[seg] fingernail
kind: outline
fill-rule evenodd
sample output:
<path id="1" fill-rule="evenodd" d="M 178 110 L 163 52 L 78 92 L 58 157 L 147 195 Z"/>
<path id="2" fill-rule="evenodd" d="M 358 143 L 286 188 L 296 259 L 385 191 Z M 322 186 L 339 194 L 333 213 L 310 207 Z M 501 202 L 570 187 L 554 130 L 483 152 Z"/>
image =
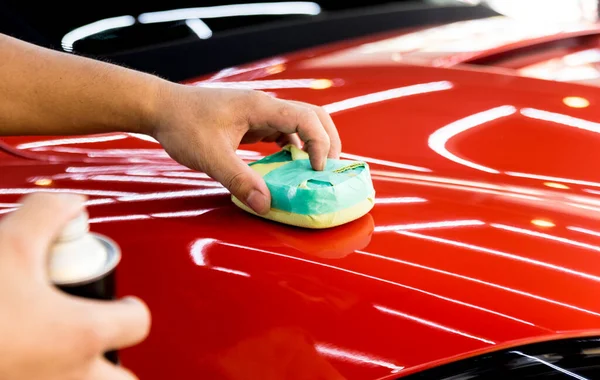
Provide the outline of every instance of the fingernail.
<path id="1" fill-rule="evenodd" d="M 84 203 L 87 199 L 87 197 L 83 195 L 74 193 L 59 193 L 54 195 L 60 197 L 63 199 L 69 202 L 73 202 Z"/>
<path id="2" fill-rule="evenodd" d="M 121 297 L 121 302 L 133 304 L 142 304 L 143 306 L 143 302 L 138 298 L 133 296 L 127 296 L 122 298 Z"/>
<path id="3" fill-rule="evenodd" d="M 267 213 L 270 207 L 267 198 L 264 194 L 257 190 L 252 190 L 247 199 L 247 205 L 257 213 L 262 214 Z"/>
<path id="4" fill-rule="evenodd" d="M 324 160 L 320 162 L 317 166 L 318 166 L 318 170 L 321 171 L 325 170 L 326 164 L 326 160 Z"/>

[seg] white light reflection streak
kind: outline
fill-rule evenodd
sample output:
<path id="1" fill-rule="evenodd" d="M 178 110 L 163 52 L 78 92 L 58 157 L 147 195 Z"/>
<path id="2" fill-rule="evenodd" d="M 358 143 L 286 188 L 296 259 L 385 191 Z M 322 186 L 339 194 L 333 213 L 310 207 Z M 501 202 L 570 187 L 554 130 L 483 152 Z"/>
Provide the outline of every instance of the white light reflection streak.
<path id="1" fill-rule="evenodd" d="M 531 108 L 524 108 L 520 111 L 523 116 L 535 119 L 552 122 L 581 129 L 596 133 L 600 133 L 600 123 L 592 122 L 587 120 L 574 117 L 563 114 L 550 112 Z"/>
<path id="2" fill-rule="evenodd" d="M 506 175 L 517 177 L 535 179 L 546 181 L 561 181 L 567 183 L 581 185 L 596 187 L 600 187 L 600 183 L 573 179 L 557 177 L 548 176 L 516 172 L 505 172 Z"/>
<path id="3" fill-rule="evenodd" d="M 214 209 L 215 208 L 211 208 L 209 209 L 190 210 L 186 211 L 171 212 L 155 213 L 151 214 L 152 217 L 161 218 L 167 218 L 188 217 L 192 217 L 202 215 Z"/>
<path id="4" fill-rule="evenodd" d="M 443 325 L 408 314 L 392 309 L 383 306 L 377 305 L 373 305 L 376 309 L 384 313 L 404 318 L 430 327 L 454 334 L 462 336 L 468 338 L 480 341 L 487 344 L 494 345 L 497 344 L 490 340 L 475 336 L 452 328 Z"/>
<path id="5" fill-rule="evenodd" d="M 594 281 L 600 282 L 600 277 L 559 266 L 548 263 L 504 252 L 452 240 L 425 235 L 406 231 L 399 231 L 396 233 L 403 235 L 455 246 L 493 255 L 542 267 L 584 278 Z M 588 310 L 540 297 L 534 296 L 535 298 L 584 312 L 595 315 L 600 316 L 600 313 L 593 312 Z"/>
<path id="6" fill-rule="evenodd" d="M 187 8 L 143 13 L 138 16 L 139 22 L 144 24 L 176 21 L 197 18 L 215 18 L 260 15 L 287 15 L 291 14 L 310 15 L 317 15 L 321 12 L 321 8 L 317 3 L 311 2 L 274 2 L 272 3 L 253 3 L 225 5 L 205 7 Z"/>
<path id="7" fill-rule="evenodd" d="M 115 216 L 103 217 L 91 218 L 89 219 L 89 223 L 102 223 L 106 222 L 125 221 L 137 220 L 150 219 L 150 216 L 145 214 L 132 214 L 134 215 Z"/>
<path id="8" fill-rule="evenodd" d="M 139 133 L 128 133 L 129 136 L 140 139 L 145 141 L 154 143 L 159 144 L 158 140 L 148 135 Z"/>
<path id="9" fill-rule="evenodd" d="M 73 44 L 77 41 L 92 35 L 113 29 L 127 27 L 133 25 L 135 22 L 135 18 L 130 15 L 125 15 L 111 18 L 103 19 L 74 29 L 64 35 L 61 41 L 61 45 L 65 51 L 71 52 L 73 49 Z"/>
<path id="10" fill-rule="evenodd" d="M 271 251 L 235 244 L 231 243 L 219 242 L 220 244 L 241 249 L 264 253 L 276 256 L 303 262 L 327 268 L 361 277 L 395 286 L 423 294 L 452 303 L 481 311 L 513 320 L 514 318 L 504 314 L 475 305 L 460 301 L 452 298 L 446 297 L 417 288 L 395 282 L 377 277 L 327 264 L 287 255 Z M 600 316 L 599 314 L 572 306 L 570 307 L 582 311 L 584 311 L 594 315 Z M 539 299 L 545 300 L 545 299 L 539 296 Z"/>
<path id="11" fill-rule="evenodd" d="M 318 343 L 314 346 L 318 352 L 326 356 L 344 360 L 354 363 L 363 363 L 390 369 L 395 374 L 406 367 L 396 365 L 388 361 L 379 358 L 375 358 L 368 354 L 340 348 L 330 344 Z"/>
<path id="12" fill-rule="evenodd" d="M 545 361 L 534 356 L 531 356 L 523 353 L 519 351 L 509 351 L 512 353 L 526 357 L 532 360 L 547 366 L 560 372 L 564 374 L 572 377 L 579 380 L 589 380 L 585 377 L 583 377 L 574 373 Z"/>
<path id="13" fill-rule="evenodd" d="M 114 199 L 110 198 L 100 198 L 98 199 L 94 199 L 85 201 L 84 204 L 86 206 L 100 205 L 107 204 L 111 204 L 116 202 Z"/>
<path id="14" fill-rule="evenodd" d="M 212 81 L 248 72 L 269 68 L 280 65 L 285 64 L 286 60 L 280 57 L 274 57 L 274 58 L 261 61 L 251 65 L 246 65 L 243 67 L 231 67 L 223 69 L 219 71 L 215 74 L 210 77 L 209 80 Z"/>
<path id="15" fill-rule="evenodd" d="M 568 226 L 567 229 L 578 232 L 594 236 L 599 237 L 600 237 L 600 232 L 595 231 L 579 227 Z"/>
<path id="16" fill-rule="evenodd" d="M 215 243 L 217 240 L 210 238 L 203 238 L 201 239 L 197 239 L 193 244 L 190 250 L 191 255 L 193 260 L 196 265 L 201 266 L 205 266 L 209 265 L 205 254 L 207 247 Z"/>
<path id="17" fill-rule="evenodd" d="M 589 210 L 596 212 L 600 212 L 600 208 L 591 206 L 578 204 L 576 203 L 566 202 L 566 204 L 570 206 L 579 208 Z"/>
<path id="18" fill-rule="evenodd" d="M 427 200 L 423 198 L 415 197 L 393 197 L 389 198 L 376 198 L 375 200 L 375 204 L 401 204 L 422 203 L 427 202 Z"/>
<path id="19" fill-rule="evenodd" d="M 260 156 L 262 155 L 258 152 L 249 150 L 236 149 L 236 154 L 240 155 L 253 156 Z"/>
<path id="20" fill-rule="evenodd" d="M 377 232 L 401 231 L 404 230 L 419 230 L 424 229 L 443 228 L 450 227 L 473 226 L 478 226 L 486 224 L 482 221 L 476 220 L 456 220 L 454 221 L 444 221 L 436 222 L 418 223 L 397 225 L 383 226 L 379 226 L 375 227 L 374 231 Z"/>
<path id="21" fill-rule="evenodd" d="M 545 201 L 543 198 L 522 194 L 493 190 L 482 187 L 471 187 L 467 185 L 462 185 L 442 184 L 445 183 L 453 183 L 451 182 L 435 181 L 412 179 L 407 179 L 411 177 L 406 176 L 406 179 L 402 178 L 397 178 L 390 175 L 385 176 L 377 175 L 373 175 L 372 178 L 381 181 L 388 181 L 392 182 L 413 184 L 422 186 L 435 187 L 455 190 L 497 195 L 507 197 L 536 201 Z M 507 187 L 505 190 L 510 191 Z"/>
<path id="22" fill-rule="evenodd" d="M 215 181 L 207 181 L 186 179 L 151 177 L 140 177 L 112 175 L 95 175 L 85 178 L 85 180 L 116 182 L 143 183 L 171 184 L 195 186 L 216 187 L 223 187 L 223 185 Z"/>
<path id="23" fill-rule="evenodd" d="M 180 169 L 185 168 L 177 163 L 172 165 L 121 165 L 99 166 L 70 167 L 66 168 L 66 173 L 94 173 L 96 174 L 101 173 L 120 172 L 132 170 L 166 170 L 171 171 Z"/>
<path id="24" fill-rule="evenodd" d="M 257 90 L 272 89 L 283 89 L 306 88 L 312 88 L 317 78 L 306 78 L 304 79 L 289 79 L 242 81 L 214 82 L 198 82 L 194 83 L 194 86 L 206 88 L 221 88 L 244 89 L 253 89 Z"/>
<path id="25" fill-rule="evenodd" d="M 427 168 L 420 167 L 412 165 L 404 164 L 391 161 L 384 160 L 352 154 L 346 153 L 341 153 L 339 157 L 344 158 L 356 160 L 360 160 L 385 166 L 421 172 L 431 172 L 431 170 Z"/>
<path id="26" fill-rule="evenodd" d="M 2 208 L 6 207 L 11 208 L 18 207 L 22 204 L 16 203 L 0 203 L 0 207 Z"/>
<path id="27" fill-rule="evenodd" d="M 520 194 L 535 195 L 544 195 L 545 193 L 541 191 L 522 187 L 510 186 L 501 186 L 485 182 L 469 181 L 460 179 L 436 176 L 395 172 L 384 170 L 372 169 L 371 174 L 385 177 L 405 179 L 411 179 L 429 182 L 434 182 L 479 188 L 515 192 Z"/>
<path id="28" fill-rule="evenodd" d="M 5 188 L 0 190 L 0 195 L 20 195 L 40 192 L 63 193 L 71 193 L 95 196 L 118 197 L 135 196 L 139 193 L 131 192 L 110 191 L 96 190 L 77 189 L 51 188 Z"/>
<path id="29" fill-rule="evenodd" d="M 430 267 L 394 258 L 384 256 L 364 251 L 355 251 L 355 253 L 366 256 L 389 261 L 437 273 L 485 285 L 517 294 L 532 297 L 531 294 L 507 287 L 462 275 L 452 272 L 445 271 L 440 269 Z M 536 326 L 532 323 L 515 317 L 489 310 L 487 311 L 491 313 L 527 325 Z"/>
<path id="30" fill-rule="evenodd" d="M 576 202 L 587 203 L 593 205 L 600 206 L 600 201 L 597 197 L 592 198 L 584 196 L 566 196 L 566 198 L 572 200 Z M 600 191 L 597 191 L 596 193 L 600 194 Z M 587 189 L 583 189 L 584 193 Z M 591 192 L 595 192 L 595 191 L 591 190 Z"/>
<path id="31" fill-rule="evenodd" d="M 249 273 L 241 271 L 228 268 L 221 267 L 215 266 L 211 266 L 210 269 L 222 272 L 236 275 L 246 277 L 251 277 Z"/>
<path id="32" fill-rule="evenodd" d="M 424 83 L 396 88 L 355 97 L 321 106 L 330 114 L 366 105 L 380 102 L 403 97 L 415 95 L 435 92 L 447 90 L 453 88 L 453 83 L 446 81 Z"/>
<path id="33" fill-rule="evenodd" d="M 216 188 L 212 189 L 208 189 L 188 190 L 181 191 L 159 192 L 153 193 L 124 196 L 117 199 L 118 201 L 129 202 L 138 201 L 161 200 L 183 198 L 193 197 L 200 196 L 217 195 L 221 195 L 230 194 L 228 190 L 224 188 Z"/>
<path id="34" fill-rule="evenodd" d="M 241 271 L 223 267 L 210 265 L 207 258 L 205 254 L 208 247 L 216 242 L 216 240 L 211 238 L 203 238 L 195 241 L 191 247 L 190 252 L 192 259 L 196 265 L 209 268 L 213 270 L 236 275 L 244 277 L 251 277 L 249 273 Z"/>
<path id="35" fill-rule="evenodd" d="M 211 177 L 204 173 L 196 172 L 161 172 L 160 175 L 163 176 L 169 177 L 190 178 L 196 178 L 211 179 Z"/>
<path id="36" fill-rule="evenodd" d="M 5 209 L 0 209 L 0 214 L 6 214 L 17 210 L 17 208 L 3 208 Z"/>
<path id="37" fill-rule="evenodd" d="M 213 33 L 206 23 L 196 17 L 195 19 L 189 19 L 185 21 L 186 25 L 201 39 L 207 39 L 211 37 Z"/>
<path id="38" fill-rule="evenodd" d="M 91 137 L 71 138 L 48 140 L 27 143 L 21 144 L 16 147 L 19 149 L 27 149 L 43 147 L 47 146 L 51 146 L 71 144 L 78 144 L 91 143 L 104 142 L 125 139 L 127 138 L 127 135 L 121 134 L 114 135 Z"/>
<path id="39" fill-rule="evenodd" d="M 156 149 L 94 149 L 92 148 L 88 149 L 68 147 L 59 146 L 57 147 L 44 147 L 32 148 L 33 151 L 49 151 L 65 153 L 81 154 L 85 154 L 91 157 L 118 157 L 126 155 L 146 156 L 155 157 L 169 157 L 167 153 L 164 150 L 155 148 Z"/>
<path id="40" fill-rule="evenodd" d="M 525 229 L 515 227 L 501 224 L 492 223 L 491 225 L 492 227 L 517 233 L 528 235 L 554 241 L 566 244 L 596 251 L 600 253 L 600 247 L 595 245 L 588 244 L 576 241 L 569 239 L 547 234 Z M 594 278 L 600 281 L 600 277 L 594 277 Z"/>
<path id="41" fill-rule="evenodd" d="M 154 171 L 144 170 L 127 170 L 126 172 L 125 170 L 125 175 L 130 176 L 146 176 L 155 177 L 160 174 L 157 173 L 159 172 Z M 87 178 L 84 176 L 82 176 L 82 178 Z"/>
<path id="42" fill-rule="evenodd" d="M 506 105 L 477 113 L 451 123 L 439 129 L 430 135 L 428 142 L 429 147 L 438 154 L 456 163 L 475 169 L 490 173 L 496 174 L 500 173 L 499 171 L 467 160 L 459 157 L 450 152 L 446 147 L 446 145 L 450 139 L 463 132 L 491 121 L 514 114 L 516 110 L 515 106 Z"/>

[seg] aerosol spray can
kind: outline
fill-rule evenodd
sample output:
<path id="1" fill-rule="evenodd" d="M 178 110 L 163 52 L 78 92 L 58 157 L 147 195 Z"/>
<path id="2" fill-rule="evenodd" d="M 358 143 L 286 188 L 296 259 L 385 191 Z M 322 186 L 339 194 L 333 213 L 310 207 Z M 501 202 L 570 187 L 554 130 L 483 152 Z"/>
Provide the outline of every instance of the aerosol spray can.
<path id="1" fill-rule="evenodd" d="M 121 253 L 117 244 L 106 236 L 90 232 L 87 211 L 83 213 L 69 223 L 63 230 L 51 248 L 49 259 L 49 275 L 52 282 L 61 290 L 71 295 L 95 299 L 110 300 L 115 298 L 115 278 L 114 271 L 121 258 Z M 105 352 L 106 358 L 118 365 L 117 351 Z"/>

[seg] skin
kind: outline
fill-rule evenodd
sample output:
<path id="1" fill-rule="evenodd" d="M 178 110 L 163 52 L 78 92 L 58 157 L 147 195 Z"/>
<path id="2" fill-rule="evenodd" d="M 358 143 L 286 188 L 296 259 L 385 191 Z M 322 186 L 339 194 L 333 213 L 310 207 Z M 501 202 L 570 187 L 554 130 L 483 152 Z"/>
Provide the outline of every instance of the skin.
<path id="1" fill-rule="evenodd" d="M 271 198 L 264 180 L 234 153 L 240 144 L 260 142 L 292 143 L 308 151 L 313 170 L 323 170 L 327 158 L 339 158 L 341 142 L 332 119 L 322 108 L 301 102 L 281 100 L 258 91 L 192 87 L 167 81 L 155 76 L 103 62 L 46 49 L 0 34 L 0 135 L 72 135 L 117 132 L 128 132 L 146 134 L 156 139 L 173 159 L 190 168 L 204 172 L 221 183 L 234 195 L 259 214 L 269 211 Z M 20 208 L 0 219 L 0 320 L 0 378 L 30 380 L 112 379 L 136 379 L 134 374 L 103 359 L 102 352 L 132 346 L 144 340 L 150 330 L 151 314 L 143 301 L 133 297 L 114 301 L 99 301 L 76 298 L 58 291 L 47 278 L 45 265 L 49 248 L 65 224 L 83 211 L 83 199 L 75 195 L 37 193 L 22 198 Z"/>

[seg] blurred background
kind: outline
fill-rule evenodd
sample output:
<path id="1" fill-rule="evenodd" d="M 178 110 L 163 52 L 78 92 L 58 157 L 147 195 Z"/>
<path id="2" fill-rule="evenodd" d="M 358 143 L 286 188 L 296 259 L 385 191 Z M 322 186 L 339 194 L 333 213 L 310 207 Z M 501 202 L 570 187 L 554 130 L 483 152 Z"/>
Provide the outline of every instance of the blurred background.
<path id="1" fill-rule="evenodd" d="M 528 19 L 554 23 L 580 21 L 595 22 L 598 16 L 598 0 L 359 0 L 351 1 L 327 0 L 284 2 L 265 1 L 165 0 L 154 2 L 133 2 L 110 0 L 95 2 L 68 2 L 64 1 L 38 2 L 1 0 L 0 31 L 31 42 L 55 49 L 107 60 L 141 70 L 152 72 L 172 80 L 180 80 L 275 55 L 332 42 L 405 28 L 501 15 L 524 20 Z"/>

